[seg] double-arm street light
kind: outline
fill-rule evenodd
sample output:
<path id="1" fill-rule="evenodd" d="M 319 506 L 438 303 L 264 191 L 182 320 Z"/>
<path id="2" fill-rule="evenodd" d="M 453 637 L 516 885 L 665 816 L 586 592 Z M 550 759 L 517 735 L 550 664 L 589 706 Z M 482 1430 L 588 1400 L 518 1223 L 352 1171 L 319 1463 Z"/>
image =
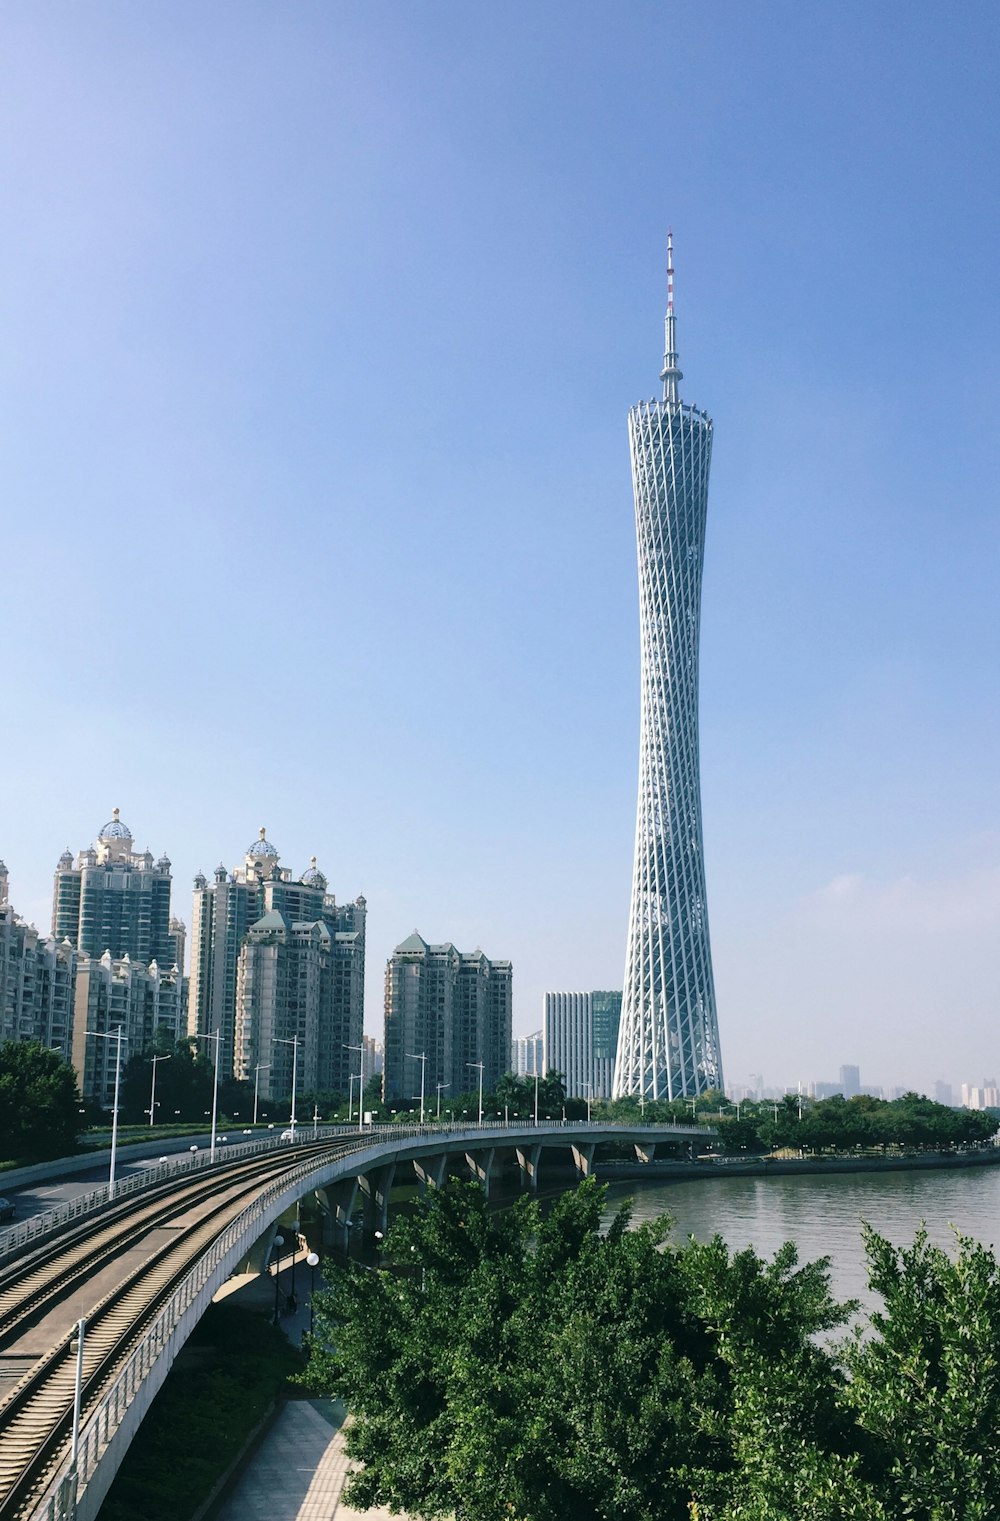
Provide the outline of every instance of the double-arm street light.
<path id="1" fill-rule="evenodd" d="M 290 1110 L 290 1121 L 291 1137 L 293 1144 L 295 1139 L 296 1115 L 297 1069 L 297 1049 L 299 1038 L 297 1034 L 290 1038 L 275 1038 L 277 1043 L 290 1044 L 293 1048 L 293 1065 Z"/>
<path id="2" fill-rule="evenodd" d="M 427 1057 L 426 1053 L 407 1053 L 407 1056 L 411 1059 L 420 1061 L 421 1065 L 420 1111 L 420 1124 L 424 1125 L 425 1095 L 425 1085 L 426 1063 Z"/>
<path id="3" fill-rule="evenodd" d="M 259 1073 L 263 1070 L 269 1070 L 271 1065 L 258 1063 L 255 1067 L 254 1102 L 252 1124 L 256 1126 L 258 1122 Z"/>
<path id="4" fill-rule="evenodd" d="M 158 1062 L 171 1059 L 170 1054 L 156 1055 L 151 1058 L 152 1064 L 152 1071 L 151 1094 L 149 1113 L 149 1123 L 152 1128 L 154 1124 L 155 1096 L 156 1076 L 156 1067 Z"/>
<path id="5" fill-rule="evenodd" d="M 116 1041 L 116 1058 L 112 1132 L 109 1178 L 109 1201 L 114 1198 L 116 1185 L 116 1164 L 118 1131 L 122 1041 L 124 1037 L 122 1025 L 118 1025 L 112 1032 L 85 1031 L 87 1035 Z"/>
<path id="6" fill-rule="evenodd" d="M 483 1123 L 483 1094 L 484 1062 L 469 1062 L 465 1064 L 471 1068 L 478 1069 L 479 1073 L 479 1106 L 478 1121 L 480 1128 Z"/>
<path id="7" fill-rule="evenodd" d="M 360 1045 L 349 1045 L 345 1043 L 344 1048 L 353 1051 L 359 1052 L 359 1062 L 360 1070 L 358 1075 L 359 1089 L 359 1104 L 358 1127 L 359 1132 L 363 1131 L 364 1125 L 363 1097 L 364 1085 L 364 1036 Z"/>

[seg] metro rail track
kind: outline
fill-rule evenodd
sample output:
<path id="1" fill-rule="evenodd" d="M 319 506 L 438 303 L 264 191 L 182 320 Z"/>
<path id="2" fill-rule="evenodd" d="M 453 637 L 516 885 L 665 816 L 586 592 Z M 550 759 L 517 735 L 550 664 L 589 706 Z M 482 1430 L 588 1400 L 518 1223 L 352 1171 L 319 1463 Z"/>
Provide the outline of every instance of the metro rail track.
<path id="1" fill-rule="evenodd" d="M 266 1183 L 313 1157 L 317 1160 L 348 1154 L 366 1143 L 346 1136 L 223 1163 L 181 1183 L 169 1180 L 81 1222 L 67 1232 L 7 1264 L 0 1272 L 0 1358 L 29 1328 L 77 1291 L 90 1275 L 159 1230 L 167 1232 L 94 1304 L 87 1307 L 83 1370 L 82 1418 L 100 1399 L 155 1314 L 219 1232 L 248 1206 Z M 72 1433 L 76 1355 L 69 1343 L 77 1310 L 58 1339 L 0 1399 L 0 1518 L 9 1521 L 26 1515 L 53 1471 Z M 183 1217 L 214 1200 L 214 1207 L 183 1224 Z"/>

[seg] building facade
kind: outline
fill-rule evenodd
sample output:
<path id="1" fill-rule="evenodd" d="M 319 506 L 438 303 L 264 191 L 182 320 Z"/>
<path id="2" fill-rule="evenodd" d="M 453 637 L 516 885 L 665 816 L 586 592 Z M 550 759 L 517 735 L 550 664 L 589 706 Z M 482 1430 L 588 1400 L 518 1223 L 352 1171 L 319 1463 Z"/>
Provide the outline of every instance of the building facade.
<path id="1" fill-rule="evenodd" d="M 438 1084 L 451 1097 L 478 1089 L 480 1062 L 484 1092 L 493 1088 L 509 1067 L 512 1013 L 512 970 L 510 961 L 491 960 L 480 950 L 462 954 L 452 943 L 428 944 L 416 931 L 396 948 L 386 967 L 383 1093 L 384 1100 L 412 1098 L 420 1093 L 422 1072 L 427 1103 L 436 1102 Z"/>
<path id="2" fill-rule="evenodd" d="M 75 953 L 67 941 L 59 942 L 40 934 L 36 927 L 21 919 L 6 900 L 6 873 L 0 879 L 4 895 L 0 905 L 0 1042 L 11 1040 L 33 1040 L 58 1049 L 65 1060 L 70 1060 L 73 1026 L 73 1004 L 76 964 Z"/>
<path id="3" fill-rule="evenodd" d="M 112 819 L 103 826 L 94 845 L 81 851 L 75 860 L 67 849 L 58 862 L 54 882 L 52 933 L 57 941 L 67 940 L 79 951 L 93 958 L 108 950 L 113 958 L 128 957 L 146 965 L 155 960 L 162 966 L 184 965 L 174 955 L 175 941 L 171 939 L 171 863 L 165 855 L 154 861 L 151 851 L 135 851 L 132 835 L 115 808 Z"/>
<path id="4" fill-rule="evenodd" d="M 98 958 L 80 955 L 76 971 L 72 1048 L 72 1062 L 78 1073 L 82 1095 L 108 1108 L 113 1102 L 118 1041 L 112 1037 L 119 1027 L 122 1032 L 122 1064 L 152 1046 L 160 1035 L 172 1044 L 183 1037 L 185 1028 L 185 978 L 176 966 L 162 972 L 155 960 L 147 966 L 134 961 L 127 955 L 116 959 L 107 951 Z"/>
<path id="5" fill-rule="evenodd" d="M 210 884 L 200 872 L 194 882 L 188 1030 L 191 1035 L 218 1035 L 221 1076 L 244 1076 L 266 1058 L 256 1054 L 263 1036 L 254 1033 L 251 1003 L 243 1016 L 241 1054 L 237 1063 L 236 1030 L 241 954 L 251 929 L 271 914 L 278 914 L 289 926 L 325 924 L 334 944 L 334 977 L 350 1010 L 344 1015 L 353 1030 L 363 1017 L 366 904 L 364 896 L 341 906 L 327 890 L 327 881 L 314 859 L 299 880 L 281 866 L 279 855 L 262 828 L 240 864 L 230 872 L 220 864 Z M 272 1081 L 281 1082 L 283 1069 L 280 1063 Z M 347 1092 L 338 1085 L 322 1091 Z"/>
<path id="6" fill-rule="evenodd" d="M 629 436 L 636 521 L 641 643 L 641 736 L 635 851 L 621 1018 L 613 1094 L 668 1100 L 723 1086 L 709 931 L 703 852 L 698 729 L 699 630 L 708 484 L 713 428 L 709 415 L 680 400 L 673 293 L 672 240 L 668 239 L 668 290 L 662 400 L 638 403 L 629 413 Z"/>
<path id="7" fill-rule="evenodd" d="M 543 1032 L 540 1030 L 529 1035 L 516 1038 L 512 1041 L 511 1056 L 511 1070 L 518 1077 L 545 1076 Z"/>
<path id="8" fill-rule="evenodd" d="M 555 1071 L 564 1074 L 567 1097 L 606 1099 L 611 1097 L 622 997 L 622 992 L 599 990 L 587 992 L 554 992 L 545 994 L 543 1025 L 543 1072 Z"/>
<path id="9" fill-rule="evenodd" d="M 235 1037 L 235 1076 L 254 1083 L 263 1099 L 291 1098 L 294 1071 L 297 1092 L 347 1096 L 360 1057 L 350 1048 L 361 1045 L 363 1010 L 363 937 L 359 931 L 337 931 L 324 919 L 296 922 L 275 908 L 250 927 L 240 952 L 237 977 Z"/>

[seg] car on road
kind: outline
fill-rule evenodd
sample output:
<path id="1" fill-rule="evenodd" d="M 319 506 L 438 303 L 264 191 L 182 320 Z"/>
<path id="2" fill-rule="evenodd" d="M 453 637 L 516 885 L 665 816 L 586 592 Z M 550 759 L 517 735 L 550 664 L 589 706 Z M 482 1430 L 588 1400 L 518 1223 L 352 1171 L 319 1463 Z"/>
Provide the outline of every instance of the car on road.
<path id="1" fill-rule="evenodd" d="M 4 1222 L 13 1219 L 15 1211 L 15 1207 L 12 1201 L 4 1197 L 0 1197 L 0 1222 Z"/>
<path id="2" fill-rule="evenodd" d="M 281 1134 L 280 1140 L 285 1141 L 289 1141 L 294 1140 L 294 1132 L 290 1129 L 286 1129 Z"/>

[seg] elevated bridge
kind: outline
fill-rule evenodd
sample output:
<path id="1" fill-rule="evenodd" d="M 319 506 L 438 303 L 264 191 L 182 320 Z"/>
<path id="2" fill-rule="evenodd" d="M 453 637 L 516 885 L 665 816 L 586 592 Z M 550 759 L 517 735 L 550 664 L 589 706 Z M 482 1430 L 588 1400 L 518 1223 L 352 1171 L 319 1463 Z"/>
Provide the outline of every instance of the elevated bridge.
<path id="1" fill-rule="evenodd" d="M 112 1200 L 106 1188 L 0 1233 L 0 1521 L 93 1521 L 128 1446 L 181 1347 L 207 1307 L 235 1272 L 266 1272 L 277 1223 L 298 1214 L 303 1200 L 315 1204 L 316 1228 L 328 1248 L 344 1248 L 360 1205 L 361 1226 L 373 1232 L 388 1229 L 391 1189 L 414 1179 L 420 1188 L 438 1187 L 456 1169 L 477 1179 L 487 1192 L 500 1173 L 512 1174 L 527 1189 L 537 1189 L 540 1177 L 559 1155 L 577 1177 L 588 1175 L 602 1149 L 625 1147 L 647 1163 L 660 1155 L 685 1155 L 707 1135 L 704 1127 L 589 1124 L 585 1122 L 448 1127 L 395 1125 L 354 1130 L 300 1130 L 295 1142 L 263 1141 L 226 1148 L 213 1163 L 206 1152 L 163 1163 L 119 1186 Z M 79 1320 L 87 1321 L 82 1353 L 71 1342 Z"/>

